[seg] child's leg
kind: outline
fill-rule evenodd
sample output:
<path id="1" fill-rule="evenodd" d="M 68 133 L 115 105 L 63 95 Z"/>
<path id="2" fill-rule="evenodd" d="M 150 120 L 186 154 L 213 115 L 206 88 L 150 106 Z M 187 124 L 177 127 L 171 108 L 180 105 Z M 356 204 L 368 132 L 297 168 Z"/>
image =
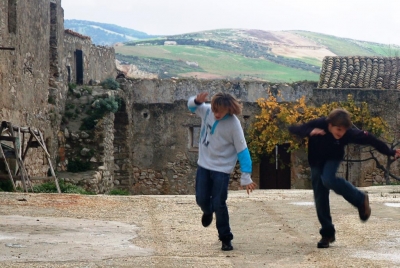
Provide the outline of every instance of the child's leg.
<path id="1" fill-rule="evenodd" d="M 211 171 L 211 178 L 213 182 L 212 193 L 212 202 L 216 217 L 216 225 L 218 232 L 220 241 L 232 240 L 233 238 L 230 227 L 228 209 L 226 203 L 227 198 L 228 194 L 228 187 L 229 183 L 230 175 L 225 173 Z"/>
<path id="2" fill-rule="evenodd" d="M 211 179 L 211 171 L 210 171 L 199 166 L 197 170 L 195 186 L 196 196 L 196 202 L 201 209 L 205 214 L 209 214 L 213 213 L 212 205 L 211 201 L 212 189 L 213 183 Z"/>
<path id="3" fill-rule="evenodd" d="M 332 220 L 330 212 L 329 195 L 329 189 L 324 186 L 321 179 L 322 167 L 311 167 L 311 176 L 314 195 L 314 198 L 317 214 L 318 219 L 321 225 L 320 234 L 324 237 L 331 237 L 335 235 L 335 229 L 333 223 L 332 225 Z"/>
<path id="4" fill-rule="evenodd" d="M 332 189 L 336 193 L 343 196 L 349 203 L 356 207 L 360 207 L 364 202 L 365 194 L 359 190 L 346 180 L 342 178 L 336 177 L 336 173 L 341 161 L 335 160 L 330 160 L 325 163 L 322 173 L 321 177 L 323 183 L 326 188 Z"/>

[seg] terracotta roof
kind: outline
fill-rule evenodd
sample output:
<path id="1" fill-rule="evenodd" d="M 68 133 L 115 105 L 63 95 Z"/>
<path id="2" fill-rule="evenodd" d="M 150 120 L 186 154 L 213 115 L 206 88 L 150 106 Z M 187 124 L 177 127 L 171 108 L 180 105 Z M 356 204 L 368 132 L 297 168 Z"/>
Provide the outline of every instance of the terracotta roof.
<path id="1" fill-rule="evenodd" d="M 318 88 L 353 88 L 376 89 L 396 89 L 400 90 L 400 57 L 372 57 L 360 56 L 344 57 L 337 56 L 333 57 L 325 57 L 323 61 Z"/>
<path id="2" fill-rule="evenodd" d="M 67 33 L 74 36 L 84 39 L 92 40 L 91 39 L 91 37 L 87 36 L 81 34 L 76 32 L 69 29 L 65 29 L 65 33 Z"/>

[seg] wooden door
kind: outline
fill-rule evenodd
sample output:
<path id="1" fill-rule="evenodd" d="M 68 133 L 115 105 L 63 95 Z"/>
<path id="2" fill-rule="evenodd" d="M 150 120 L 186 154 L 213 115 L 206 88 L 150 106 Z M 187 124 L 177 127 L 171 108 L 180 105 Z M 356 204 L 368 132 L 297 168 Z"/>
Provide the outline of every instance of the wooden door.
<path id="1" fill-rule="evenodd" d="M 83 83 L 84 76 L 84 72 L 83 63 L 84 63 L 83 58 L 83 54 L 82 50 L 76 50 L 75 54 L 76 56 L 76 82 L 78 85 L 82 85 Z"/>
<path id="2" fill-rule="evenodd" d="M 273 153 L 266 155 L 261 159 L 260 166 L 260 189 L 291 189 L 291 182 L 290 155 L 287 151 L 289 145 L 278 145 Z"/>

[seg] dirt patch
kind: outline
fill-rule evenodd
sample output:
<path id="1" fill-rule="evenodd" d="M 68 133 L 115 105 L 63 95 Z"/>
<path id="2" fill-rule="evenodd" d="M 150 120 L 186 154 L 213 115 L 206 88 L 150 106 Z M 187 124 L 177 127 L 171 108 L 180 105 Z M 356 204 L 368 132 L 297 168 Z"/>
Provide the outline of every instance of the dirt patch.
<path id="1" fill-rule="evenodd" d="M 127 267 L 321 267 L 400 267 L 400 212 L 399 186 L 363 188 L 369 192 L 373 214 L 367 223 L 361 223 L 356 210 L 341 197 L 331 192 L 331 213 L 337 231 L 336 240 L 329 249 L 317 249 L 316 245 L 319 238 L 319 226 L 316 215 L 311 190 L 257 190 L 249 196 L 243 191 L 231 191 L 228 198 L 234 250 L 229 252 L 221 252 L 214 220 L 210 228 L 203 228 L 200 222 L 201 212 L 195 203 L 195 196 L 108 196 L 104 195 L 88 196 L 60 194 L 38 194 L 0 193 L 0 246 L 4 247 L 0 262 L 1 267 Z"/>
<path id="2" fill-rule="evenodd" d="M 259 38 L 257 39 L 262 39 L 265 41 L 281 42 L 280 41 L 280 39 L 276 38 L 274 33 L 273 32 L 258 30 L 245 30 L 245 31 L 249 36 Z"/>
<path id="3" fill-rule="evenodd" d="M 325 56 L 335 56 L 337 55 L 328 50 L 324 48 L 310 47 L 300 47 L 278 46 L 273 46 L 271 49 L 272 53 L 282 56 L 286 57 L 297 58 L 307 58 L 314 59 L 314 58 L 322 61 Z"/>
<path id="4" fill-rule="evenodd" d="M 180 74 L 181 77 L 191 78 L 204 79 L 210 80 L 215 79 L 226 79 L 226 76 L 219 75 L 215 74 L 199 72 L 190 72 L 188 73 Z"/>

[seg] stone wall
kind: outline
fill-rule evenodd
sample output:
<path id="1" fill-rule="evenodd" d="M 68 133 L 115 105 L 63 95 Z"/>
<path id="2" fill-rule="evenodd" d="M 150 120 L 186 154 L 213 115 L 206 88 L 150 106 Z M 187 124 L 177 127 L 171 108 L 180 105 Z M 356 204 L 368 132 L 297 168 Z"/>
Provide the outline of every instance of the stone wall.
<path id="1" fill-rule="evenodd" d="M 200 126 L 200 119 L 189 112 L 187 108 L 187 99 L 201 91 L 207 91 L 212 95 L 220 91 L 228 92 L 234 95 L 244 103 L 243 113 L 239 118 L 245 130 L 249 127 L 254 117 L 260 110 L 256 103 L 257 99 L 268 96 L 266 92 L 270 91 L 274 93 L 281 92 L 285 101 L 293 101 L 304 95 L 311 95 L 312 89 L 315 83 L 297 83 L 292 85 L 242 81 L 212 80 L 192 80 L 188 79 L 176 80 L 135 80 L 119 79 L 124 95 L 124 99 L 132 102 L 125 105 L 126 113 L 130 115 L 131 121 L 124 124 L 132 127 L 130 134 L 126 136 L 126 148 L 130 147 L 132 152 L 130 165 L 117 164 L 118 172 L 126 175 L 115 182 L 119 188 L 127 189 L 133 194 L 193 194 L 198 151 L 195 145 L 194 129 Z M 230 189 L 239 189 L 240 172 L 237 165 L 236 171 L 231 175 Z M 254 181 L 259 182 L 258 167 L 255 163 L 253 175 Z M 127 181 L 126 176 L 132 172 L 128 168 L 133 166 L 133 174 Z M 118 153 L 121 146 L 113 150 Z"/>
<path id="2" fill-rule="evenodd" d="M 53 1 L 46 0 L 30 1 L 0 0 L 0 47 L 14 49 L 10 50 L 0 49 L 0 121 L 7 121 L 19 126 L 28 126 L 40 129 L 44 135 L 51 154 L 55 156 L 55 132 L 53 128 L 57 128 L 56 117 L 49 116 L 53 110 L 53 105 L 49 103 L 49 70 L 51 49 L 50 48 L 50 38 L 49 34 L 51 30 L 50 19 L 52 13 L 62 14 L 61 0 Z M 29 173 L 33 176 L 42 176 L 47 174 L 48 165 L 43 159 L 41 151 L 31 150 L 26 161 Z M 57 27 L 63 24 L 62 18 Z"/>
<path id="3" fill-rule="evenodd" d="M 63 123 L 59 132 L 58 139 L 59 147 L 57 169 L 59 178 L 63 178 L 68 182 L 72 182 L 77 185 L 81 186 L 87 190 L 96 193 L 104 193 L 109 191 L 114 188 L 114 173 L 117 169 L 115 163 L 115 147 L 114 143 L 116 139 L 114 134 L 121 125 L 114 124 L 116 117 L 114 113 L 107 112 L 102 118 L 94 120 L 94 128 L 88 128 L 83 122 L 88 119 L 95 106 L 95 103 L 102 99 L 115 98 L 122 93 L 120 90 L 106 90 L 99 86 L 83 86 L 77 87 L 74 91 L 69 93 L 67 99 Z M 85 172 L 81 172 L 84 168 Z M 71 173 L 78 171 L 78 173 Z"/>
<path id="4" fill-rule="evenodd" d="M 61 0 L 40 0 L 34 1 L 0 0 L 0 121 L 8 121 L 14 125 L 38 128 L 43 134 L 50 154 L 55 162 L 55 157 L 58 153 L 58 133 L 61 125 L 68 93 L 68 66 L 75 64 L 74 52 L 79 48 L 84 49 L 84 82 L 88 84 L 90 80 L 101 81 L 107 78 L 116 76 L 114 48 L 95 46 L 88 40 L 64 34 L 64 11 L 61 6 Z M 28 171 L 31 176 L 43 176 L 47 174 L 48 164 L 43 159 L 41 151 L 31 150 L 26 160 Z M 70 69 L 70 73 L 74 79 L 75 69 Z"/>
<path id="5" fill-rule="evenodd" d="M 73 32 L 69 30 L 65 31 L 64 44 L 63 68 L 63 74 L 64 80 L 73 83 L 78 84 L 76 70 L 77 63 L 76 52 L 78 50 L 82 51 L 83 55 L 83 84 L 89 84 L 89 82 L 94 81 L 100 82 L 107 78 L 115 78 L 117 74 L 115 62 L 115 52 L 113 47 L 97 46 L 93 45 L 90 38 Z"/>
<path id="6" fill-rule="evenodd" d="M 348 93 L 354 95 L 356 102 L 367 101 L 372 109 L 373 113 L 379 114 L 389 121 L 395 116 L 392 112 L 398 109 L 400 91 L 387 91 L 345 90 L 337 91 L 330 89 L 315 89 L 315 83 L 274 84 L 255 82 L 236 81 L 166 80 L 132 80 L 120 79 L 125 99 L 132 101 L 125 108 L 132 121 L 124 125 L 131 125 L 132 131 L 127 137 L 126 144 L 130 146 L 132 154 L 130 162 L 134 173 L 122 183 L 118 182 L 120 188 L 129 189 L 132 194 L 190 194 L 194 192 L 194 182 L 198 150 L 193 145 L 193 128 L 200 126 L 200 119 L 190 113 L 186 106 L 187 98 L 202 91 L 208 91 L 211 95 L 219 91 L 229 92 L 242 100 L 244 106 L 243 113 L 239 118 L 245 131 L 249 127 L 255 116 L 261 111 L 256 103 L 257 98 L 267 97 L 268 90 L 274 94 L 281 93 L 277 101 L 295 101 L 304 95 L 310 105 L 319 105 L 325 102 L 340 101 L 346 101 Z M 372 161 L 357 163 L 343 162 L 338 171 L 338 175 L 348 178 L 354 185 L 361 186 L 370 185 L 374 179 L 377 180 L 382 175 Z M 292 152 L 292 169 L 291 182 L 292 188 L 311 188 L 310 173 L 305 152 Z M 240 172 L 237 168 L 231 177 L 230 189 L 238 189 L 239 185 Z M 366 158 L 366 154 L 360 154 L 360 148 L 349 146 L 349 155 L 354 159 Z M 253 163 L 253 178 L 256 183 L 259 179 L 259 164 Z M 397 166 L 393 164 L 393 170 L 398 173 Z M 387 109 L 383 109 L 382 99 Z M 124 175 L 131 174 L 127 169 Z M 387 110 L 389 99 L 391 104 Z"/>

